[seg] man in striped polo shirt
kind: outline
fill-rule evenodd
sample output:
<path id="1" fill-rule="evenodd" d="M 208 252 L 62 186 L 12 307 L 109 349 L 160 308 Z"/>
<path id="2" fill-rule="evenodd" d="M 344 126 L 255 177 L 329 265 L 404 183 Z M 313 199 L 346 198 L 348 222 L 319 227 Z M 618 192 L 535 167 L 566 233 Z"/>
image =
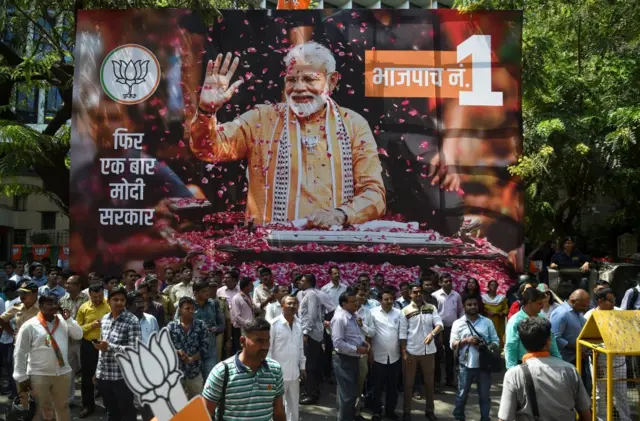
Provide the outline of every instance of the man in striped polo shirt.
<path id="1" fill-rule="evenodd" d="M 270 324 L 262 318 L 255 318 L 243 327 L 240 341 L 242 350 L 235 355 L 217 364 L 209 374 L 202 394 L 206 401 L 207 408 L 213 419 L 218 419 L 218 409 L 223 411 L 222 418 L 226 421 L 286 421 L 283 397 L 284 391 L 282 371 L 279 363 L 267 357 L 270 344 Z"/>

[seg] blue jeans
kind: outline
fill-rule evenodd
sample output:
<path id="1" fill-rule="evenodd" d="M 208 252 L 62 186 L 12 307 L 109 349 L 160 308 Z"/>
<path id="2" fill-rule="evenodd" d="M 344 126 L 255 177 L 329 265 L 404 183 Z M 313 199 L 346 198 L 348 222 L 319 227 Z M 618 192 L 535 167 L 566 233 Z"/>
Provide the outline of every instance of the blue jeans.
<path id="1" fill-rule="evenodd" d="M 491 381 L 491 373 L 482 371 L 478 368 L 468 368 L 462 364 L 459 365 L 458 386 L 458 392 L 456 396 L 455 405 L 453 416 L 455 420 L 465 420 L 465 408 L 472 383 L 476 382 L 478 391 L 481 416 L 481 421 L 490 421 L 490 408 L 491 402 L 490 397 Z"/>
<path id="2" fill-rule="evenodd" d="M 208 341 L 208 351 L 205 357 L 202 362 L 202 373 L 203 379 L 207 379 L 210 372 L 217 363 L 218 362 L 217 353 L 217 336 L 214 334 L 210 334 L 206 340 Z"/>
<path id="3" fill-rule="evenodd" d="M 355 407 L 357 396 L 357 385 L 359 374 L 359 358 L 337 353 L 333 355 L 333 367 L 337 385 L 337 421 L 353 421 L 355 414 Z"/>

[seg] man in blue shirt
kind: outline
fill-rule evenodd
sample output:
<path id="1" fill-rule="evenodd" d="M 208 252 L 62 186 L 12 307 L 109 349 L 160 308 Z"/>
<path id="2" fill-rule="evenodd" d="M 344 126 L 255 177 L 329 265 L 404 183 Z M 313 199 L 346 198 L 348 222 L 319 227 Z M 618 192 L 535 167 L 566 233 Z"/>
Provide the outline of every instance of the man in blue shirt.
<path id="1" fill-rule="evenodd" d="M 480 405 L 481 421 L 490 421 L 490 406 L 491 373 L 487 371 L 482 371 L 480 367 L 480 358 L 479 345 L 484 342 L 487 346 L 499 348 L 500 344 L 493 322 L 489 319 L 478 314 L 478 302 L 476 297 L 466 297 L 464 301 L 465 315 L 453 323 L 452 328 L 450 342 L 451 349 L 457 350 L 459 366 L 458 383 L 458 392 L 453 413 L 454 420 L 465 421 L 465 406 L 472 384 L 476 381 Z"/>
<path id="2" fill-rule="evenodd" d="M 576 351 L 576 347 L 577 339 L 586 321 L 583 315 L 589 308 L 590 300 L 589 295 L 586 290 L 578 289 L 572 293 L 568 300 L 565 302 L 552 313 L 551 318 L 552 331 L 563 359 L 565 361 L 575 365 L 577 360 Z M 583 358 L 584 362 L 582 376 L 583 381 L 588 392 L 591 394 L 591 385 L 589 367 L 587 358 Z"/>
<path id="3" fill-rule="evenodd" d="M 337 384 L 337 421 L 359 421 L 355 415 L 355 407 L 357 396 L 357 383 L 359 375 L 359 356 L 369 354 L 370 347 L 362 335 L 360 327 L 354 315 L 358 308 L 358 301 L 356 289 L 348 288 L 339 298 L 340 308 L 336 310 L 331 321 L 332 340 L 334 347 L 333 366 Z"/>

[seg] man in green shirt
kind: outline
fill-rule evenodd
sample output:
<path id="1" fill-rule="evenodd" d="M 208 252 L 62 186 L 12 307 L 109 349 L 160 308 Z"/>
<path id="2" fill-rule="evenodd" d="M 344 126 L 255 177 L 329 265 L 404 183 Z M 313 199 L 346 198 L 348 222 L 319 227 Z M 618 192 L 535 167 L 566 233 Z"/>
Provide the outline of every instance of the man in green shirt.
<path id="1" fill-rule="evenodd" d="M 505 336 L 505 352 L 506 368 L 509 369 L 521 363 L 523 355 L 527 352 L 520 339 L 517 328 L 521 321 L 530 317 L 542 316 L 540 312 L 543 306 L 544 293 L 535 288 L 528 288 L 523 292 L 522 299 L 522 309 L 508 320 Z M 551 336 L 551 341 L 550 352 L 551 356 L 562 359 L 557 345 L 555 337 Z"/>
<path id="2" fill-rule="evenodd" d="M 267 357 L 270 345 L 270 330 L 271 326 L 265 319 L 256 318 L 243 327 L 240 342 L 242 346 L 242 351 L 219 363 L 210 372 L 201 395 L 205 398 L 207 408 L 213 419 L 218 419 L 217 408 L 223 398 L 224 408 L 223 420 L 228 421 L 286 421 L 283 397 L 284 393 L 284 385 L 281 366 L 278 362 Z M 228 380 L 226 390 L 222 390 L 226 375 Z"/>

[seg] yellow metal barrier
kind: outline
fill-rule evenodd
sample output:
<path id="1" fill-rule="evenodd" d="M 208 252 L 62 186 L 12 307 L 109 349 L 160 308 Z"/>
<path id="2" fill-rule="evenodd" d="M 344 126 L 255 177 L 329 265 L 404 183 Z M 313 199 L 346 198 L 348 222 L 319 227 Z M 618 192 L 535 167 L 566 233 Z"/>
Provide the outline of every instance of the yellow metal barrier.
<path id="1" fill-rule="evenodd" d="M 577 363 L 577 369 L 580 374 L 583 363 L 583 352 L 590 352 L 592 367 L 592 409 L 594 421 L 635 421 L 640 420 L 640 311 L 619 311 L 615 310 L 607 311 L 595 310 L 587 321 L 580 334 L 576 345 Z"/>

